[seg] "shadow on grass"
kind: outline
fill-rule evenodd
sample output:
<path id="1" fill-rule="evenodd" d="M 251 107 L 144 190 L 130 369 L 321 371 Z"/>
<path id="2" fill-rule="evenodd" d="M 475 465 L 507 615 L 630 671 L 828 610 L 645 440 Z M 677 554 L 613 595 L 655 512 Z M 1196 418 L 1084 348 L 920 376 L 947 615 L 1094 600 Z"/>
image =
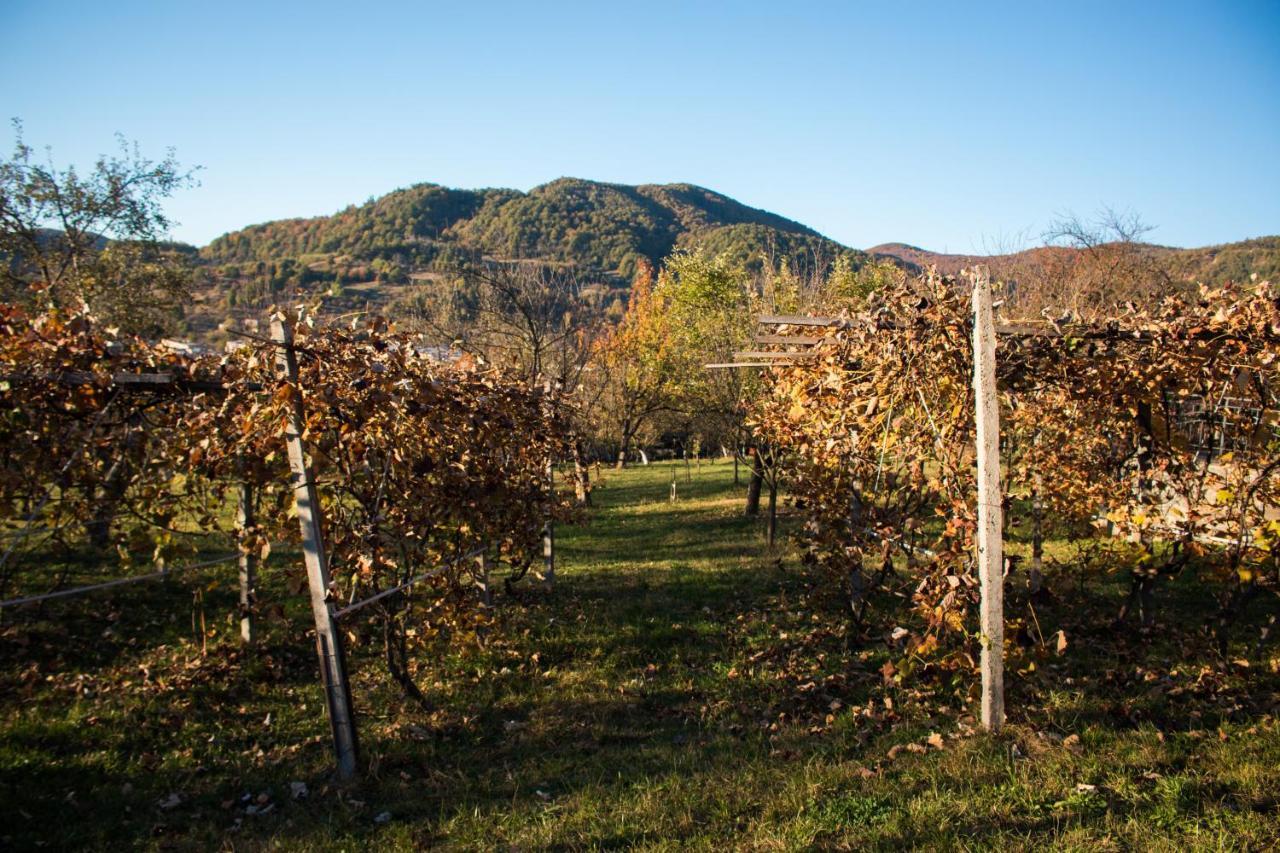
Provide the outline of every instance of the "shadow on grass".
<path id="1" fill-rule="evenodd" d="M 363 780 L 340 795 L 327 784 L 331 758 L 303 601 L 292 603 L 289 624 L 268 626 L 263 645 L 249 655 L 223 642 L 185 671 L 192 604 L 190 588 L 138 589 L 109 599 L 112 637 L 90 610 L 52 608 L 20 633 L 9 625 L 0 654 L 0 797 L 17 817 L 0 834 L 0 846 L 108 847 L 258 845 L 494 848 L 504 842 L 539 848 L 621 847 L 695 836 L 703 846 L 736 845 L 763 824 L 814 824 L 777 847 L 833 846 L 863 839 L 882 846 L 935 846 L 961 838 L 976 844 L 1054 832 L 1057 819 L 1031 784 L 1010 813 L 988 820 L 1011 777 L 1008 742 L 993 739 L 973 747 L 962 772 L 925 774 L 931 754 L 871 780 L 847 775 L 890 735 L 859 731 L 851 716 L 832 729 L 820 724 L 835 700 L 854 709 L 881 687 L 880 658 L 858 664 L 834 635 L 808 646 L 788 645 L 785 630 L 812 625 L 799 600 L 803 581 L 776 564 L 786 551 L 765 554 L 758 520 L 744 518 L 726 466 L 678 480 L 679 502 L 668 502 L 669 466 L 606 479 L 589 526 L 560 530 L 561 577 L 554 592 L 522 590 L 520 603 L 500 595 L 492 644 L 427 660 L 419 680 L 438 707 L 429 715 L 407 706 L 382 675 L 376 644 L 354 647 L 351 658 L 366 770 Z M 1263 706 L 1246 700 L 1194 718 L 1132 671 L 1151 658 L 1182 659 L 1177 636 L 1157 637 L 1152 647 L 1137 650 L 1127 637 L 1099 632 L 1095 617 L 1121 592 L 1118 584 L 1090 597 L 1042 606 L 1039 620 L 1065 626 L 1076 654 L 1025 675 L 1010 667 L 1010 706 L 1016 722 L 1069 731 L 1097 728 L 1120 738 L 1145 725 L 1188 727 L 1249 722 Z M 758 651 L 766 662 L 826 658 L 836 686 L 796 684 L 785 671 L 747 672 Z M 949 824 L 916 821 L 905 803 L 940 794 L 971 802 Z M 235 599 L 229 584 L 205 593 L 206 611 L 230 615 Z M 1178 586 L 1167 597 L 1170 619 L 1195 607 L 1192 590 Z M 241 801 L 267 792 L 270 814 L 251 814 Z M 1239 797 L 1235 788 L 1194 788 L 1195 797 Z M 1105 834 L 1106 810 L 1076 820 Z M 293 802 L 288 784 L 301 779 L 312 797 Z M 1109 671 L 1129 673 L 1116 683 L 1094 680 Z M 1080 698 L 1049 706 L 1051 692 Z M 175 792 L 182 801 L 169 809 L 156 805 Z M 776 727 L 779 707 L 796 719 Z"/>

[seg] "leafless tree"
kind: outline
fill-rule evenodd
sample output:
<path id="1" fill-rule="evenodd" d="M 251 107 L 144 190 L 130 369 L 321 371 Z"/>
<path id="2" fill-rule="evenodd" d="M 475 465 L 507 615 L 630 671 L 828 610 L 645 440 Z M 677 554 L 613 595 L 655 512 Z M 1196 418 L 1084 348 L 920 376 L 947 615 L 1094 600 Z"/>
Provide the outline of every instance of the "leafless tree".
<path id="1" fill-rule="evenodd" d="M 439 344 L 455 347 L 487 363 L 502 367 L 558 396 L 577 413 L 577 436 L 583 435 L 601 395 L 596 383 L 588 381 L 593 343 L 600 329 L 601 317 L 584 307 L 581 281 L 572 269 L 528 262 L 494 262 L 471 265 L 451 275 L 448 285 L 416 302 L 412 317 Z M 581 504 L 589 501 L 589 487 L 581 439 L 574 441 L 575 490 Z"/>
<path id="2" fill-rule="evenodd" d="M 563 388 L 576 388 L 588 359 L 590 345 L 600 321 L 582 307 L 581 284 L 574 271 L 538 263 L 516 262 L 475 264 L 449 275 L 447 284 L 415 305 L 414 318 L 422 329 L 440 344 L 453 346 L 491 363 L 509 369 L 532 383 L 553 382 Z"/>
<path id="3" fill-rule="evenodd" d="M 1170 291 L 1172 280 L 1162 261 L 1160 248 L 1144 242 L 1144 237 L 1154 229 L 1135 213 L 1103 207 L 1091 221 L 1069 212 L 1057 218 L 1043 234 L 1047 250 L 1039 260 L 1041 313 L 1061 310 L 1082 318 L 1107 317 L 1125 302 L 1144 303 Z"/>

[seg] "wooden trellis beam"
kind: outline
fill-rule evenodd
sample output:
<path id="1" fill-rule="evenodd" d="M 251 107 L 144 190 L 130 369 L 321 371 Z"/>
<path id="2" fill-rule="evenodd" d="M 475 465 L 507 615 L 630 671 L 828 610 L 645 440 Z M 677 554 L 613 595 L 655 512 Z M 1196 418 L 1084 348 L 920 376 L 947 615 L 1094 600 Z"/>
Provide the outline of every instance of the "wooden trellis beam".
<path id="1" fill-rule="evenodd" d="M 806 347 L 814 345 L 822 341 L 823 337 L 813 336 L 791 335 L 757 335 L 754 339 L 755 343 Z"/>
<path id="2" fill-rule="evenodd" d="M 762 325 L 789 325 L 823 327 L 837 325 L 845 321 L 840 318 L 825 316 L 793 315 L 759 315 L 758 322 Z"/>
<path id="3" fill-rule="evenodd" d="M 1069 338 L 1126 342 L 1150 342 L 1163 340 L 1169 336 L 1140 330 L 1124 330 L 1098 325 L 1078 323 L 1063 324 L 1047 323 L 1043 325 L 1024 323 L 993 324 L 994 334 L 998 337 L 1025 338 Z M 856 318 L 796 315 L 761 315 L 757 318 L 760 326 L 848 327 L 860 321 Z M 1230 335 L 1224 335 L 1209 329 L 1194 329 L 1185 334 L 1186 339 L 1208 341 L 1222 341 L 1235 339 Z M 878 327 L 890 329 L 907 327 L 891 319 L 877 319 Z M 1280 341 L 1280 335 L 1269 330 L 1262 333 L 1265 340 Z"/>
<path id="4" fill-rule="evenodd" d="M 221 381 L 190 378 L 182 374 L 168 373 L 141 373 L 117 372 L 111 376 L 111 384 L 123 391 L 147 391 L 162 390 L 193 394 L 202 393 L 222 393 L 227 388 Z M 96 374 L 86 371 L 60 371 L 50 374 L 13 373 L 4 376 L 3 380 L 14 385 L 20 385 L 28 382 L 45 381 L 51 377 L 68 386 L 79 386 L 95 384 L 101 378 Z M 263 390 L 259 383 L 246 383 L 248 390 Z"/>
<path id="5" fill-rule="evenodd" d="M 781 362 L 761 362 L 740 362 L 708 363 L 703 365 L 703 369 L 724 369 L 744 367 L 768 367 L 777 366 Z"/>
<path id="6" fill-rule="evenodd" d="M 806 359 L 811 356 L 806 353 L 771 351 L 737 351 L 732 354 L 735 359 L 758 360 L 789 360 Z"/>

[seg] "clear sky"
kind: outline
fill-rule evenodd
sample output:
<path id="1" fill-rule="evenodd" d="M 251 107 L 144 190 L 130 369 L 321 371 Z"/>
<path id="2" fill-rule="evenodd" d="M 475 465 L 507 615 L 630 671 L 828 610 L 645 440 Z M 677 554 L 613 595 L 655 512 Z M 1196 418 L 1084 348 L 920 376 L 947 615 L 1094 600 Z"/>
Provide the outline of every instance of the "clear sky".
<path id="1" fill-rule="evenodd" d="M 410 3 L 157 3 L 0 0 L 0 115 L 22 118 L 29 144 L 51 146 L 59 163 L 88 163 L 121 133 L 157 156 L 173 145 L 182 163 L 203 165 L 202 184 L 171 201 L 177 237 L 201 244 L 228 230 L 279 217 L 322 214 L 414 182 L 528 188 L 563 175 L 626 183 L 690 181 L 801 221 L 850 246 L 901 240 L 937 250 L 972 252 L 1034 238 L 1061 212 L 1089 214 L 1102 205 L 1132 210 L 1156 227 L 1149 239 L 1171 245 L 1202 245 L 1280 232 L 1280 0 L 1257 2 L 780 3 Z"/>

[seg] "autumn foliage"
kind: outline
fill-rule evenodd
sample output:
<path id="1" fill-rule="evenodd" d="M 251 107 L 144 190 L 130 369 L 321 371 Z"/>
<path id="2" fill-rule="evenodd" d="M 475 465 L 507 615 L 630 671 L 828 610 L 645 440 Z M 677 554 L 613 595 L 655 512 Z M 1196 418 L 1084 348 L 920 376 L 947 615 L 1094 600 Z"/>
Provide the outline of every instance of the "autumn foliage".
<path id="1" fill-rule="evenodd" d="M 1150 622 L 1150 597 L 1156 582 L 1194 564 L 1216 580 L 1220 632 L 1251 596 L 1276 596 L 1280 535 L 1277 494 L 1280 456 L 1276 391 L 1280 388 L 1280 294 L 1266 282 L 1246 289 L 1204 290 L 1192 297 L 1172 297 L 1149 310 L 1133 309 L 1102 326 L 1024 327 L 1001 337 L 998 353 L 1006 522 L 1051 526 L 1072 541 L 1105 544 L 1097 568 L 1130 570 L 1133 593 L 1122 618 L 1139 611 Z M 936 275 L 888 288 L 871 298 L 866 310 L 831 328 L 811 359 L 776 369 L 753 417 L 758 436 L 790 454 L 796 470 L 792 489 L 807 518 L 802 534 L 805 559 L 842 594 L 854 633 L 890 631 L 903 654 L 898 672 L 967 670 L 976 661 L 978 581 L 973 566 L 976 496 L 969 285 Z M 1006 584 L 1026 599 L 1027 583 L 1014 558 Z M 1027 631 L 1017 605 L 1008 610 L 1010 637 Z M 895 591 L 911 600 L 909 614 L 896 605 Z"/>
<path id="2" fill-rule="evenodd" d="M 561 406 L 526 385 L 496 373 L 434 362 L 416 353 L 411 341 L 377 322 L 347 329 L 295 326 L 300 381 L 291 384 L 277 373 L 275 344 L 261 340 L 225 356 L 189 359 L 98 325 L 87 317 L 30 316 L 8 307 L 0 321 L 0 444 L 5 456 L 0 482 L 0 506 L 14 552 L 5 565 L 4 593 L 12 592 L 24 554 L 83 548 L 85 541 L 118 551 L 122 561 L 172 561 L 193 545 L 178 529 L 209 532 L 229 529 L 232 492 L 247 482 L 255 493 L 256 523 L 242 538 L 242 546 L 259 552 L 299 538 L 283 438 L 287 410 L 300 395 L 305 418 L 304 441 L 322 504 L 335 602 L 363 598 L 484 545 L 509 565 L 517 579 L 540 551 L 542 525 L 566 512 L 546 478 L 547 457 L 561 452 L 568 435 Z M 462 562 L 417 588 L 384 600 L 379 612 L 401 638 L 467 630 L 475 618 L 477 596 L 468 584 L 474 563 Z M 298 587 L 306 583 L 300 562 L 294 572 Z M 147 375 L 164 376 L 162 384 L 140 382 Z"/>

